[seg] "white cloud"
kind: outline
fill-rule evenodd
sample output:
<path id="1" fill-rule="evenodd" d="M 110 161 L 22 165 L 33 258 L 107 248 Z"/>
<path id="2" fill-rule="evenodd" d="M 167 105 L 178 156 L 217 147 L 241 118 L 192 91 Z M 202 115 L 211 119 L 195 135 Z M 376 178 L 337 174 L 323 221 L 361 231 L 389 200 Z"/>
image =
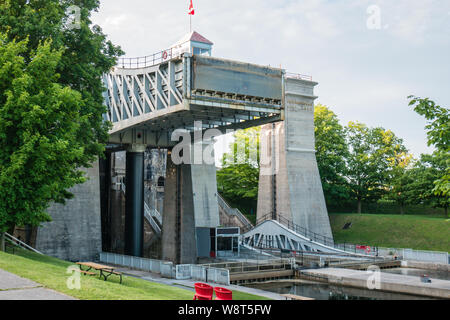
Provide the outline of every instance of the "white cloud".
<path id="1" fill-rule="evenodd" d="M 277 66 L 281 65 L 289 71 L 309 74 L 320 83 L 317 89 L 319 101 L 330 106 L 345 122 L 349 120 L 361 120 L 370 125 L 381 125 L 391 129 L 411 144 L 413 150 L 425 150 L 424 121 L 406 106 L 406 96 L 412 94 L 428 96 L 443 105 L 450 105 L 450 71 L 448 57 L 450 50 L 450 20 L 449 16 L 450 4 L 449 0 L 350 0 L 340 1 L 318 0 L 230 0 L 224 1 L 194 0 L 196 14 L 193 18 L 193 28 L 215 43 L 212 53 L 217 56 L 260 64 Z M 171 45 L 189 30 L 189 18 L 187 14 L 188 0 L 155 1 L 133 0 L 102 0 L 100 12 L 94 15 L 93 20 L 100 25 L 113 41 L 124 49 L 129 57 L 150 54 Z M 367 30 L 367 8 L 371 5 L 378 5 L 381 10 L 381 26 L 390 25 L 387 29 Z M 409 121 L 408 126 L 394 119 Z"/>
<path id="2" fill-rule="evenodd" d="M 106 18 L 102 24 L 103 28 L 111 29 L 115 29 L 116 30 L 120 28 L 123 28 L 127 22 L 128 21 L 130 20 L 130 16 L 129 16 L 125 14 L 119 14 L 121 15 L 114 16 L 110 16 L 106 17 Z"/>

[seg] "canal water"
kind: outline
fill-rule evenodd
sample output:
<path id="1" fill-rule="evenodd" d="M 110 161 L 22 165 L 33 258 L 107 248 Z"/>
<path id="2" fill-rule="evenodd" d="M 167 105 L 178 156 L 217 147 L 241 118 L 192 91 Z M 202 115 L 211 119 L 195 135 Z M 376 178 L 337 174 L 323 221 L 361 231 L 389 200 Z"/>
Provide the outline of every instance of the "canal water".
<path id="1" fill-rule="evenodd" d="M 306 297 L 313 298 L 317 300 L 431 300 L 426 297 L 423 297 L 372 290 L 348 287 L 338 286 L 325 283 L 313 282 L 292 282 L 284 281 L 280 282 L 265 283 L 255 283 L 246 285 L 246 286 L 272 292 L 282 294 L 291 294 Z"/>
<path id="2" fill-rule="evenodd" d="M 256 283 L 248 284 L 247 286 L 264 290 L 281 294 L 290 294 L 322 300 L 429 300 L 429 298 L 425 297 L 394 293 L 358 288 L 339 286 L 326 283 L 298 280 L 293 281 L 285 280 L 266 283 Z M 391 269 L 383 269 L 382 272 L 415 276 L 427 275 L 431 278 L 446 280 L 450 280 L 450 273 L 443 271 L 434 271 L 409 268 L 395 268 Z"/>
<path id="3" fill-rule="evenodd" d="M 382 272 L 397 274 L 407 275 L 412 276 L 417 276 L 419 277 L 425 274 L 429 276 L 431 278 L 445 280 L 450 280 L 450 272 L 429 270 L 410 268 L 394 268 L 390 269 L 383 269 Z"/>

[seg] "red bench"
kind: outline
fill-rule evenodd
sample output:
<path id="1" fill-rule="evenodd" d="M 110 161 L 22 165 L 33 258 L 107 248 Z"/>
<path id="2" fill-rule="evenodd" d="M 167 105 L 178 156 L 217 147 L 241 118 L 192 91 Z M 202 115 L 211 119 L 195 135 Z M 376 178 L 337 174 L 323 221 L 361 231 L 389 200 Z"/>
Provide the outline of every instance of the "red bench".
<path id="1" fill-rule="evenodd" d="M 215 300 L 232 300 L 232 291 L 225 288 L 217 287 L 214 288 L 214 289 L 216 297 Z"/>
<path id="2" fill-rule="evenodd" d="M 195 293 L 193 301 L 194 300 L 212 300 L 213 292 L 213 287 L 207 284 L 201 283 L 195 283 Z"/>

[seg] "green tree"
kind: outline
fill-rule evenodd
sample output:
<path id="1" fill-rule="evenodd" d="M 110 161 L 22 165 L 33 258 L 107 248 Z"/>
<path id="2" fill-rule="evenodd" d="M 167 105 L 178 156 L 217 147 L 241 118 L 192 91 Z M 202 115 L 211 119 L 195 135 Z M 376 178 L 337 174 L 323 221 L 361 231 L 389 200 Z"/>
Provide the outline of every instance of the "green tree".
<path id="1" fill-rule="evenodd" d="M 398 155 L 398 160 L 396 160 L 392 169 L 391 178 L 388 182 L 389 187 L 389 191 L 385 198 L 393 200 L 398 204 L 400 208 L 400 214 L 404 214 L 405 206 L 409 204 L 413 203 L 410 193 L 410 186 L 413 181 L 413 178 L 411 174 L 411 169 L 409 168 L 412 158 L 412 154 L 401 153 L 403 154 Z"/>
<path id="2" fill-rule="evenodd" d="M 431 155 L 422 154 L 420 160 L 416 162 L 413 168 L 408 173 L 409 179 L 406 185 L 406 196 L 409 200 L 410 203 L 428 205 L 437 208 L 443 208 L 447 217 L 448 215 L 448 208 L 450 204 L 450 198 L 446 195 L 440 194 L 433 191 L 434 186 L 437 179 L 442 176 L 442 172 L 448 167 L 448 157 L 444 154 L 440 152 L 436 152 Z"/>
<path id="3" fill-rule="evenodd" d="M 315 144 L 317 161 L 325 197 L 327 204 L 330 205 L 340 204 L 347 201 L 349 197 L 347 182 L 345 178 L 346 166 L 346 159 L 349 153 L 348 147 L 343 126 L 339 122 L 337 116 L 327 107 L 319 104 L 315 108 L 314 114 L 315 134 Z"/>
<path id="4" fill-rule="evenodd" d="M 361 213 L 362 203 L 366 201 L 375 201 L 380 199 L 388 190 L 388 184 L 395 175 L 395 169 L 407 151 L 403 144 L 403 140 L 395 136 L 392 131 L 381 128 L 369 128 L 363 124 L 356 122 L 350 122 L 346 128 L 348 143 L 350 150 L 347 160 L 347 165 L 348 171 L 346 176 L 348 181 L 352 196 L 357 202 L 358 213 Z"/>
<path id="5" fill-rule="evenodd" d="M 61 50 L 61 57 L 58 62 L 56 70 L 60 75 L 56 82 L 80 92 L 83 102 L 79 111 L 81 115 L 81 123 L 77 133 L 79 141 L 83 143 L 84 149 L 79 165 L 86 167 L 99 155 L 103 152 L 108 137 L 109 123 L 103 120 L 103 115 L 107 109 L 104 105 L 102 75 L 110 70 L 116 63 L 117 57 L 123 53 L 120 48 L 107 41 L 106 37 L 98 26 L 92 24 L 90 19 L 91 13 L 99 8 L 99 0 L 37 0 L 33 1 L 19 0 L 0 1 L 0 32 L 6 32 L 10 41 L 14 40 L 18 41 L 28 39 L 27 49 L 23 54 L 26 62 L 30 61 L 34 51 L 42 41 L 51 40 L 52 49 Z M 73 28 L 69 28 L 71 21 L 71 12 L 67 9 L 74 4 L 80 9 L 79 24 Z"/>
<path id="6" fill-rule="evenodd" d="M 446 165 L 443 169 L 440 176 L 434 181 L 433 190 L 438 196 L 450 196 L 450 158 L 449 154 L 450 150 L 450 113 L 448 108 L 441 107 L 434 102 L 427 98 L 422 98 L 413 96 L 409 96 L 410 101 L 409 105 L 414 107 L 414 111 L 423 116 L 428 122 L 425 128 L 427 130 L 428 144 L 429 146 L 433 145 L 441 155 L 435 155 L 445 160 Z"/>
<path id="7" fill-rule="evenodd" d="M 84 143 L 78 140 L 78 131 L 85 122 L 85 116 L 80 113 L 84 102 L 79 92 L 57 83 L 58 77 L 56 70 L 61 58 L 61 51 L 51 49 L 51 41 L 46 41 L 30 54 L 29 62 L 25 61 L 24 55 L 28 50 L 28 41 L 8 41 L 6 35 L 0 33 L 0 233 L 15 225 L 31 225 L 36 226 L 50 218 L 45 211 L 51 201 L 62 202 L 71 195 L 65 190 L 86 180 L 77 168 L 84 156 Z"/>
<path id="8" fill-rule="evenodd" d="M 234 133 L 234 140 L 230 145 L 230 151 L 222 156 L 222 168 L 217 171 L 217 176 L 218 190 L 229 203 L 236 206 L 243 211 L 248 214 L 256 212 L 257 199 L 258 195 L 259 169 L 259 148 L 260 126 L 243 130 L 239 130 Z"/>
<path id="9" fill-rule="evenodd" d="M 61 202 L 72 195 L 65 190 L 74 184 L 83 182 L 82 173 L 74 168 L 81 167 L 88 167 L 96 157 L 102 154 L 107 140 L 110 124 L 102 119 L 107 107 L 104 105 L 102 76 L 116 64 L 117 57 L 124 53 L 109 41 L 98 26 L 93 25 L 90 19 L 91 13 L 99 8 L 99 0 L 0 0 L 0 33 L 2 33 L 2 47 L 6 58 L 3 62 L 3 68 L 12 68 L 0 80 L 0 94 L 4 100 L 0 105 L 2 109 L 2 144 L 7 148 L 1 150 L 2 156 L 2 190 L 7 190 L 10 197 L 7 202 L 0 204 L 1 225 L 14 223 L 35 225 L 50 218 L 42 210 L 48 206 L 42 201 L 56 201 Z M 28 117 L 21 119 L 14 111 L 9 119 L 5 112 L 15 103 L 21 106 L 16 111 L 25 114 L 28 106 L 30 116 L 40 117 L 42 124 L 35 123 Z M 24 79 L 40 79 L 43 92 L 49 91 L 48 101 L 38 100 L 39 96 L 28 83 Z M 71 13 L 68 9 L 72 5 L 77 5 L 80 10 L 79 23 L 75 28 L 69 28 Z M 36 149 L 28 150 L 30 155 L 37 156 L 36 150 L 43 153 L 48 152 L 48 159 L 36 157 L 36 166 L 31 165 L 24 148 L 31 148 L 34 142 Z M 47 120 L 44 111 L 34 109 L 35 106 L 51 111 L 55 108 L 60 108 L 60 117 L 49 113 Z M 41 71 L 46 77 L 37 74 L 35 59 L 47 62 L 40 64 Z M 21 49 L 7 49 L 7 43 L 16 43 Z M 51 53 L 49 60 L 39 56 L 46 50 Z M 25 125 L 31 125 L 27 134 L 21 132 Z M 14 58 L 6 53 L 16 50 L 18 55 Z M 65 157 L 57 157 L 54 150 L 59 150 Z M 51 94 L 51 89 L 57 90 L 58 83 L 61 92 Z M 28 75 L 22 74 L 16 69 L 22 67 Z M 23 175 L 20 168 L 26 168 L 28 175 Z M 31 102 L 27 103 L 28 96 L 37 98 Z M 72 139 L 73 130 L 76 134 L 76 139 Z M 17 176 L 7 176 L 17 171 Z M 19 92 L 23 93 L 22 97 L 15 96 Z M 66 106 L 71 106 L 73 110 L 66 110 Z M 19 146 L 19 140 L 25 145 Z M 64 145 L 70 142 L 72 147 Z M 28 189 L 35 190 L 31 194 Z M 35 184 L 30 184 L 35 178 Z"/>

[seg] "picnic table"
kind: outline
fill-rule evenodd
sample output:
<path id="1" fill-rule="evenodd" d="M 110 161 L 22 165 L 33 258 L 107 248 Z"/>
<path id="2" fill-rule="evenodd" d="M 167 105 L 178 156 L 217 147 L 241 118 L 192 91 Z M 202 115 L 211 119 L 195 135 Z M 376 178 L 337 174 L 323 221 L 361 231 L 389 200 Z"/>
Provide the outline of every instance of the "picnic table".
<path id="1" fill-rule="evenodd" d="M 113 267 L 96 263 L 92 262 L 77 262 L 77 265 L 81 266 L 80 267 L 80 271 L 84 274 L 96 275 L 95 274 L 95 273 L 89 271 L 93 269 L 100 271 L 100 279 L 103 275 L 105 281 L 106 281 L 108 277 L 114 274 L 115 275 L 119 275 L 120 277 L 120 283 L 122 283 L 122 273 L 115 271 L 115 267 Z M 83 269 L 82 267 L 87 267 L 87 269 Z"/>

